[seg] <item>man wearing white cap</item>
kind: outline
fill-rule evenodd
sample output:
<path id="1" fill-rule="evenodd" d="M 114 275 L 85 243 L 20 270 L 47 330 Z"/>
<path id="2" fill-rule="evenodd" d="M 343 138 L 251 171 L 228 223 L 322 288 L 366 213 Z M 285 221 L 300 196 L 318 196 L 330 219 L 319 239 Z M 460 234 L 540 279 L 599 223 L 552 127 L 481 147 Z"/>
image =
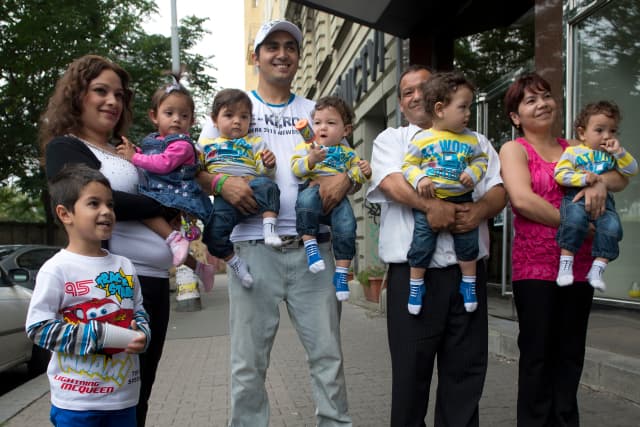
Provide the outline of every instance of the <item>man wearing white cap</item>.
<path id="1" fill-rule="evenodd" d="M 236 226 L 231 237 L 237 254 L 246 261 L 254 280 L 252 288 L 242 287 L 234 275 L 229 275 L 231 350 L 231 415 L 229 425 L 233 427 L 267 427 L 269 423 L 269 406 L 265 383 L 270 354 L 279 323 L 279 302 L 284 301 L 293 324 L 306 351 L 311 374 L 318 426 L 352 426 L 348 413 L 346 389 L 343 368 L 339 321 L 341 305 L 336 299 L 332 279 L 334 266 L 328 265 L 324 271 L 314 274 L 308 270 L 304 246 L 295 229 L 295 205 L 298 183 L 289 165 L 295 147 L 302 139 L 294 125 L 299 118 L 310 120 L 314 102 L 291 93 L 291 85 L 298 67 L 302 34 L 297 26 L 285 20 L 265 22 L 256 35 L 252 58 L 258 70 L 258 88 L 249 93 L 253 106 L 250 132 L 260 136 L 276 157 L 277 169 L 275 180 L 281 192 L 277 231 L 285 243 L 281 248 L 264 245 L 261 216 L 256 216 Z M 243 178 L 227 177 L 219 194 L 242 212 L 252 213 L 258 210 L 250 188 Z M 320 182 L 320 193 L 326 210 L 333 208 L 350 189 L 351 183 L 345 174 L 330 177 Z M 332 264 L 329 230 L 324 228 L 317 238 L 323 258 Z M 201 139 L 217 136 L 217 131 L 208 120 L 201 135 Z M 214 176 L 203 172 L 199 180 L 204 185 L 210 184 Z"/>

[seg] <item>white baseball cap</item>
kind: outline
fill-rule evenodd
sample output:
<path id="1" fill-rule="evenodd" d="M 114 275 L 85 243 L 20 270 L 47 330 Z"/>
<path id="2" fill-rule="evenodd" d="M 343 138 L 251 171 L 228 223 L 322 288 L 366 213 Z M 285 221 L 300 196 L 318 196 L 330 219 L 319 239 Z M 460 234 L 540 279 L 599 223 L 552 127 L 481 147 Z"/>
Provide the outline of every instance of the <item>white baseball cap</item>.
<path id="1" fill-rule="evenodd" d="M 302 39 L 302 34 L 300 29 L 294 24 L 286 20 L 273 20 L 265 23 L 261 26 L 256 35 L 254 43 L 254 53 L 258 48 L 271 33 L 278 31 L 284 31 L 290 34 L 296 41 L 299 49 L 301 47 Z"/>

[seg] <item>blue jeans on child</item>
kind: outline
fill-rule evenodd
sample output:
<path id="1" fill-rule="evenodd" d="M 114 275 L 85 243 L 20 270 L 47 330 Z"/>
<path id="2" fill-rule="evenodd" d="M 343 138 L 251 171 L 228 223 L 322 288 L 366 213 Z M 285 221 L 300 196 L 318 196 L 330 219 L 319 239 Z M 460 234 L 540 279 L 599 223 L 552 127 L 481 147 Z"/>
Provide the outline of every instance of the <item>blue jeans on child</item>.
<path id="1" fill-rule="evenodd" d="M 407 256 L 410 267 L 424 268 L 428 268 L 432 257 L 436 247 L 438 233 L 431 228 L 424 212 L 414 209 L 415 226 L 411 246 Z M 452 233 L 457 259 L 461 261 L 472 261 L 476 259 L 479 251 L 478 242 L 478 229 L 477 228 L 465 233 Z M 458 203 L 473 202 L 472 197 L 470 192 L 462 195 L 442 199 L 447 202 Z"/>
<path id="2" fill-rule="evenodd" d="M 575 254 L 581 246 L 589 230 L 589 222 L 593 223 L 596 229 L 593 241 L 592 256 L 599 257 L 612 261 L 619 256 L 619 247 L 618 242 L 622 239 L 623 233 L 620 219 L 616 211 L 614 199 L 610 192 L 607 196 L 604 214 L 594 220 L 590 219 L 585 209 L 585 202 L 583 198 L 576 202 L 571 201 L 582 188 L 567 188 L 560 206 L 561 221 L 556 236 L 556 240 L 560 248 L 568 250 Z"/>
<path id="3" fill-rule="evenodd" d="M 355 255 L 356 225 L 356 220 L 351 206 L 346 196 L 329 214 L 323 214 L 322 201 L 319 194 L 319 186 L 310 186 L 302 184 L 298 193 L 295 209 L 296 213 L 296 228 L 297 232 L 300 236 L 309 235 L 317 236 L 319 232 L 319 225 L 323 224 L 331 226 L 332 245 L 334 254 L 336 260 L 352 260 Z"/>
<path id="4" fill-rule="evenodd" d="M 216 257 L 224 259 L 233 253 L 233 245 L 229 239 L 234 227 L 241 221 L 256 214 L 244 215 L 220 196 L 214 198 L 213 210 L 210 217 L 204 228 L 202 242 L 206 244 L 210 253 Z M 258 213 L 262 214 L 267 211 L 272 211 L 278 214 L 280 207 L 280 192 L 276 183 L 268 177 L 255 177 L 249 183 L 258 206 Z"/>

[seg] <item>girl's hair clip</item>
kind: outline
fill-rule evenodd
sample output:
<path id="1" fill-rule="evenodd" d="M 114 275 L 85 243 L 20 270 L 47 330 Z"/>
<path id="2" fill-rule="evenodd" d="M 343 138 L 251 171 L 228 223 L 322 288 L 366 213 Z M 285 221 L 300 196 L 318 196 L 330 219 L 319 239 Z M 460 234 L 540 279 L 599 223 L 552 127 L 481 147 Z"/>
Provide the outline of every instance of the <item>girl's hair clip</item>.
<path id="1" fill-rule="evenodd" d="M 165 88 L 165 93 L 168 94 L 175 90 L 181 90 L 182 87 L 179 82 L 175 75 L 171 74 L 171 79 L 172 77 L 173 82 Z"/>

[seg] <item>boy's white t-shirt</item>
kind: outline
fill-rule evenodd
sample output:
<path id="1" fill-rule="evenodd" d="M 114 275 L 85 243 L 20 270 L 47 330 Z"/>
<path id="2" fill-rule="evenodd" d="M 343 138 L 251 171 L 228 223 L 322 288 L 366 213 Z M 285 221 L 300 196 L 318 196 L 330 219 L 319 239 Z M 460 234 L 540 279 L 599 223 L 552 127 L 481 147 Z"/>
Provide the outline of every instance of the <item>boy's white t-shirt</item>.
<path id="1" fill-rule="evenodd" d="M 278 216 L 277 231 L 280 236 L 290 236 L 297 235 L 296 228 L 295 204 L 297 196 L 299 180 L 293 173 L 291 169 L 291 158 L 294 153 L 295 146 L 303 140 L 294 123 L 300 119 L 306 119 L 311 121 L 311 113 L 315 105 L 313 101 L 294 95 L 285 106 L 272 106 L 266 104 L 252 92 L 247 92 L 253 104 L 252 117 L 249 133 L 262 137 L 266 147 L 273 152 L 276 158 L 277 170 L 274 178 L 280 190 L 280 211 Z M 231 237 L 232 242 L 251 240 L 258 240 L 264 238 L 261 215 L 255 215 L 241 222 L 235 227 Z M 209 118 L 203 128 L 200 138 L 212 138 L 220 135 Z"/>
<path id="2" fill-rule="evenodd" d="M 43 264 L 38 273 L 36 286 L 32 296 L 26 322 L 27 326 L 43 321 L 62 318 L 101 320 L 112 323 L 125 317 L 125 312 L 130 310 L 134 313 L 143 310 L 141 291 L 133 264 L 126 258 L 109 253 L 103 257 L 91 257 L 79 255 L 63 249 Z M 122 351 L 111 355 L 93 354 L 82 356 L 53 352 L 47 370 L 51 393 L 51 403 L 59 408 L 73 410 L 117 410 L 137 406 L 140 386 L 140 371 L 138 355 Z M 83 337 L 70 337 L 79 341 Z"/>

